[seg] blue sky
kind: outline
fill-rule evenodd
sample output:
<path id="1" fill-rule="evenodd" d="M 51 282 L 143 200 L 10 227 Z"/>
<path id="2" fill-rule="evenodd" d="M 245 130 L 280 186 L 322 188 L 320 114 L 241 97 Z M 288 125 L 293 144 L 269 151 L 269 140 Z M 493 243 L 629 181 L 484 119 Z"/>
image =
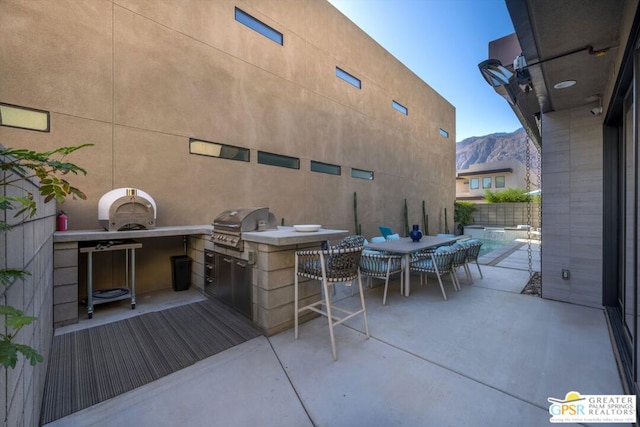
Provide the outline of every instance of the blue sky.
<path id="1" fill-rule="evenodd" d="M 515 32 L 514 31 L 504 0 L 328 0 L 339 10 L 418 76 L 456 107 L 456 141 L 497 132 L 511 132 L 522 127 L 505 100 L 496 93 L 482 78 L 477 65 L 488 58 L 488 42 Z"/>

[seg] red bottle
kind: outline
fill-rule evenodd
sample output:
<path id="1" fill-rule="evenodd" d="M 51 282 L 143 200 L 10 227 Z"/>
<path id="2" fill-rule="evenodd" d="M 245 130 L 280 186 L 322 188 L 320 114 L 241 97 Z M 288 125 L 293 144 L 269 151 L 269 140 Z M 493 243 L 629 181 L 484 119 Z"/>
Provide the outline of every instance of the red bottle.
<path id="1" fill-rule="evenodd" d="M 60 211 L 57 217 L 57 231 L 67 231 L 68 223 L 68 218 L 64 211 Z"/>

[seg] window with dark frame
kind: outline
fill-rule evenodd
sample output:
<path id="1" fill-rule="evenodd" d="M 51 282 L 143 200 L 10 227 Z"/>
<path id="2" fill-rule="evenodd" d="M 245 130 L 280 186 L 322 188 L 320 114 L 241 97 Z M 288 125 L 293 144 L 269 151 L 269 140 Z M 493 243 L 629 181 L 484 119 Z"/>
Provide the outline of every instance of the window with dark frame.
<path id="1" fill-rule="evenodd" d="M 396 110 L 400 112 L 405 115 L 408 115 L 408 111 L 407 107 L 406 107 L 394 100 L 392 102 L 392 107 Z"/>
<path id="2" fill-rule="evenodd" d="M 300 169 L 300 160 L 299 158 L 272 153 L 260 151 L 258 151 L 258 164 L 262 164 L 281 167 L 293 169 Z"/>
<path id="3" fill-rule="evenodd" d="M 313 172 L 323 173 L 333 175 L 341 175 L 341 167 L 338 165 L 336 165 L 315 161 L 312 160 L 310 168 Z"/>
<path id="4" fill-rule="evenodd" d="M 264 23 L 259 20 L 236 7 L 235 10 L 235 20 L 250 28 L 275 42 L 283 46 L 283 34 Z"/>
<path id="5" fill-rule="evenodd" d="M 495 179 L 495 187 L 498 188 L 504 188 L 505 186 L 505 176 L 496 176 Z"/>
<path id="6" fill-rule="evenodd" d="M 3 103 L 0 102 L 0 126 L 43 132 L 50 132 L 50 113 L 47 111 Z"/>
<path id="7" fill-rule="evenodd" d="M 483 189 L 487 189 L 492 187 L 492 178 L 490 177 L 484 177 L 482 182 Z"/>
<path id="8" fill-rule="evenodd" d="M 373 180 L 374 179 L 374 175 L 373 171 L 369 171 L 360 169 L 352 168 L 351 171 L 351 177 L 354 178 L 369 180 Z"/>
<path id="9" fill-rule="evenodd" d="M 471 178 L 470 181 L 470 189 L 479 189 L 479 179 L 477 178 Z"/>
<path id="10" fill-rule="evenodd" d="M 441 128 L 440 127 L 439 132 L 443 137 L 448 138 L 449 138 L 449 133 L 445 130 Z"/>
<path id="11" fill-rule="evenodd" d="M 361 82 L 360 80 L 349 73 L 345 71 L 338 67 L 336 67 L 336 76 L 350 84 L 359 89 L 361 89 Z"/>
<path id="12" fill-rule="evenodd" d="M 189 141 L 189 149 L 190 154 L 200 155 L 224 159 L 248 162 L 250 161 L 250 150 L 247 148 L 240 147 L 190 138 Z"/>

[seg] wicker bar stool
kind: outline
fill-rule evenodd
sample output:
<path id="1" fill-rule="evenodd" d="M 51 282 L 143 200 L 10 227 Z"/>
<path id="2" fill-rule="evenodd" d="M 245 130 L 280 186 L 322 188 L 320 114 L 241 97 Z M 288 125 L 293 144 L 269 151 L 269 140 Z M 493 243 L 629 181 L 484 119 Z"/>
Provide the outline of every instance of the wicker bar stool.
<path id="1" fill-rule="evenodd" d="M 294 305 L 295 316 L 294 323 L 294 337 L 298 339 L 298 326 L 300 313 L 306 310 L 311 310 L 328 318 L 329 330 L 333 356 L 334 360 L 337 360 L 337 354 L 334 333 L 334 327 L 357 315 L 362 314 L 364 319 L 365 334 L 369 339 L 369 333 L 365 303 L 359 266 L 363 246 L 358 247 L 336 248 L 336 247 L 325 250 L 297 251 L 295 256 Z M 350 283 L 357 279 L 361 303 L 361 308 L 353 312 L 333 305 L 331 301 L 331 293 L 328 289 L 338 283 Z M 321 281 L 324 298 L 318 301 L 299 308 L 299 276 Z M 336 311 L 342 313 L 342 317 L 335 314 Z"/>

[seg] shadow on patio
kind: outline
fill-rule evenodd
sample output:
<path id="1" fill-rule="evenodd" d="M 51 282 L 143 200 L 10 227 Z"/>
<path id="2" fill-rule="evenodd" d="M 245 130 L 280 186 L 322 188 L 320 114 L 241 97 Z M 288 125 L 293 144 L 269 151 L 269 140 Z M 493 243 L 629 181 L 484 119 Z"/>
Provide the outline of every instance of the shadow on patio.
<path id="1" fill-rule="evenodd" d="M 528 271 L 483 266 L 484 280 L 474 271 L 474 285 L 462 285 L 461 292 L 454 292 L 451 283 L 444 283 L 449 300 L 445 302 L 434 279 L 422 288 L 414 275 L 411 297 L 400 296 L 398 281 L 390 285 L 387 306 L 382 306 L 382 285 L 365 291 L 371 338 L 364 339 L 362 318 L 358 316 L 336 330 L 338 361 L 333 363 L 326 318 L 318 318 L 302 325 L 299 340 L 293 340 L 293 329 L 268 338 L 262 336 L 203 360 L 190 367 L 49 424 L 62 426 L 97 425 L 282 426 L 322 425 L 332 426 L 449 425 L 539 426 L 549 424 L 548 397 L 562 398 L 569 390 L 585 394 L 623 394 L 603 310 L 557 302 L 519 294 L 528 279 Z M 358 303 L 357 298 L 350 298 L 350 288 L 340 287 L 338 294 L 344 307 Z"/>

